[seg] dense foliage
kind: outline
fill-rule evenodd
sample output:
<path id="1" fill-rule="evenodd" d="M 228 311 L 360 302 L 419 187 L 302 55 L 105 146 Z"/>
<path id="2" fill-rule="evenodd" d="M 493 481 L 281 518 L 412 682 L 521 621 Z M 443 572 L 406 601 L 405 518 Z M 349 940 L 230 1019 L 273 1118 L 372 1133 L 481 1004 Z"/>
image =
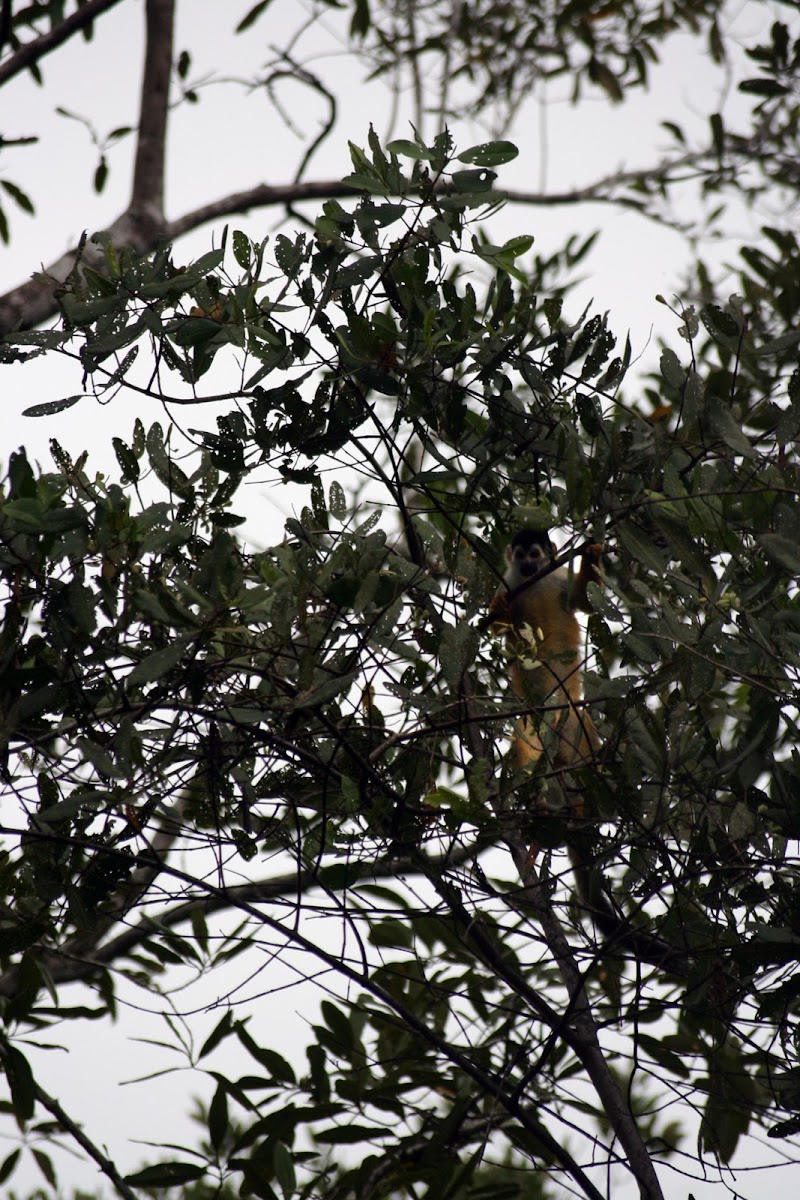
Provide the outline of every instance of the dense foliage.
<path id="1" fill-rule="evenodd" d="M 775 225 L 745 255 L 736 293 L 721 301 L 700 267 L 705 302 L 664 309 L 666 346 L 644 378 L 599 311 L 571 312 L 558 273 L 584 259 L 588 238 L 548 262 L 530 260 L 531 237 L 488 241 L 502 169 L 517 153 L 506 139 L 459 150 L 448 133 L 385 143 L 372 131 L 366 148 L 351 147 L 350 200 L 327 199 L 312 227 L 256 241 L 230 227 L 217 247 L 190 261 L 166 244 L 144 252 L 95 235 L 55 291 L 61 318 L 55 328 L 11 330 L 0 343 L 3 365 L 48 358 L 81 369 L 83 392 L 32 407 L 33 418 L 117 397 L 116 476 L 53 441 L 53 467 L 40 471 L 21 449 L 11 455 L 0 503 L 2 782 L 0 884 L 0 1056 L 13 1114 L 50 1186 L 57 1173 L 40 1140 L 70 1135 L 123 1197 L 180 1186 L 188 1196 L 555 1196 L 565 1183 L 587 1198 L 611 1194 L 629 1173 L 643 1196 L 658 1197 L 671 1175 L 728 1163 L 747 1132 L 766 1129 L 792 1162 L 800 1119 L 798 1006 L 800 771 L 797 743 L 800 535 L 800 253 L 793 233 Z M 165 1116 L 163 1143 L 128 1177 L 35 1075 L 30 1048 L 67 1036 L 68 1023 L 114 1016 L 121 990 L 151 1004 L 243 956 L 283 962 L 324 989 L 299 1070 L 282 1037 L 232 1000 L 200 1049 L 186 1049 L 202 1101 L 198 1144 L 177 1150 Z M 503 544 L 519 525 L 554 528 L 565 563 L 588 542 L 604 543 L 604 589 L 594 588 L 586 635 L 586 695 L 603 744 L 599 767 L 579 772 L 588 815 L 575 819 L 556 772 L 515 773 L 506 738 L 521 702 L 507 691 L 508 653 L 487 627 L 486 606 L 500 579 Z M 603 940 L 574 898 L 565 845 L 579 846 L 627 926 L 671 949 L 668 965 L 637 960 L 625 938 Z M 305 504 L 274 545 L 254 547 L 237 536 L 249 481 L 300 487 Z M 797 50 L 778 24 L 757 58 L 764 72 L 757 113 L 787 142 Z M 123 399 L 159 402 L 161 421 L 123 415 Z M 28 1154 L 20 1143 L 0 1166 L 4 1183 Z M 225 1053 L 234 1042 L 251 1066 L 234 1076 Z"/>

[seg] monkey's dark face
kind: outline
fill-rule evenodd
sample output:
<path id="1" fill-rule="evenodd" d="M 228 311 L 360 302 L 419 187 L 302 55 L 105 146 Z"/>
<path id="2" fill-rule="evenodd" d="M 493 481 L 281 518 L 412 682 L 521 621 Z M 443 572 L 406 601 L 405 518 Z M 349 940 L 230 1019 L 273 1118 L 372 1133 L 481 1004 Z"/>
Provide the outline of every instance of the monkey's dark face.
<path id="1" fill-rule="evenodd" d="M 540 531 L 522 530 L 515 535 L 507 552 L 508 563 L 512 573 L 519 579 L 529 579 L 543 571 L 552 562 L 553 552 L 552 545 L 546 535 Z"/>

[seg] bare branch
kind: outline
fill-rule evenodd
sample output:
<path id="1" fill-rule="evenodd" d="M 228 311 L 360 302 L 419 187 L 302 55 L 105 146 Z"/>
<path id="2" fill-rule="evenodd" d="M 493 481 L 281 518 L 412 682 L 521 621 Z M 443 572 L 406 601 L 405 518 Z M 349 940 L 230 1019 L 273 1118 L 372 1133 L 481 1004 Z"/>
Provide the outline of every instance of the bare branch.
<path id="1" fill-rule="evenodd" d="M 154 237 L 162 233 L 164 217 L 164 178 L 169 89 L 172 66 L 174 20 L 174 0 L 146 0 L 146 38 L 136 159 L 129 213 L 138 222 L 142 232 L 152 225 Z"/>
<path id="2" fill-rule="evenodd" d="M 112 1184 L 119 1195 L 125 1200 L 138 1200 L 136 1194 L 124 1181 L 113 1162 L 105 1156 L 97 1145 L 89 1139 L 81 1127 L 66 1112 L 57 1100 L 42 1089 L 38 1084 L 34 1082 L 34 1094 L 37 1099 L 86 1152 Z"/>
<path id="3" fill-rule="evenodd" d="M 280 185 L 260 184 L 244 191 L 233 193 L 158 225 L 133 205 L 105 231 L 114 245 L 131 245 L 140 255 L 154 250 L 161 240 L 170 242 L 208 222 L 257 209 L 298 203 L 303 201 L 353 197 L 353 188 L 339 180 L 320 180 Z M 511 203 L 550 207 L 574 205 L 589 202 L 623 205 L 633 203 L 631 198 L 619 196 L 619 190 L 640 179 L 666 184 L 675 181 L 671 176 L 678 170 L 697 169 L 705 155 L 699 151 L 640 171 L 619 171 L 580 188 L 556 192 L 509 190 L 485 193 L 487 205 L 504 199 Z M 53 295 L 55 287 L 67 277 L 75 262 L 75 251 L 70 251 L 33 279 L 0 296 L 0 335 L 18 326 L 31 327 L 52 318 L 59 310 Z M 641 207 L 641 215 L 649 216 L 647 208 Z"/>
<path id="4" fill-rule="evenodd" d="M 18 74 L 27 69 L 82 30 L 89 26 L 94 19 L 120 2 L 120 0 L 88 0 L 85 4 L 47 33 L 23 45 L 0 66 L 0 86 Z"/>
<path id="5" fill-rule="evenodd" d="M 166 238 L 171 241 L 205 223 L 219 218 L 248 212 L 254 209 L 295 203 L 315 199 L 323 200 L 355 196 L 354 188 L 339 180 L 321 180 L 272 186 L 261 184 L 241 192 L 231 194 L 189 212 L 166 224 Z"/>

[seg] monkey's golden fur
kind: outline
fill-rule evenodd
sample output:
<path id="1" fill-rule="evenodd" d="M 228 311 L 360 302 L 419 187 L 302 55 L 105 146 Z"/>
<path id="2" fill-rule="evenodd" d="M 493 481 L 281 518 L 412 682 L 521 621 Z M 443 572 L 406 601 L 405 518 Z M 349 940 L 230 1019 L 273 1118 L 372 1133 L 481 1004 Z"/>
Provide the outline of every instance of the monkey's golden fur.
<path id="1" fill-rule="evenodd" d="M 521 769 L 532 765 L 547 753 L 549 767 L 556 772 L 593 763 L 600 744 L 596 729 L 582 702 L 581 659 L 582 632 L 575 611 L 589 611 L 588 584 L 601 582 L 602 546 L 593 543 L 583 554 L 579 571 L 573 576 L 565 566 L 550 570 L 554 553 L 548 539 L 540 532 L 521 530 L 506 551 L 507 571 L 490 604 L 494 630 L 506 629 L 507 642 L 514 655 L 510 671 L 511 687 L 527 709 L 517 722 L 513 739 L 514 760 Z"/>

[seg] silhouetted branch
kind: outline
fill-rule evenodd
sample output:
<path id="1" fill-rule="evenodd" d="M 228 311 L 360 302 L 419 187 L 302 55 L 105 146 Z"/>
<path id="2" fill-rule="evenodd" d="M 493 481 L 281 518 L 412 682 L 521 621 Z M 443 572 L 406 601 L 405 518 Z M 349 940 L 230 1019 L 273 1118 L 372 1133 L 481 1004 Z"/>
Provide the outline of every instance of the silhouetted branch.
<path id="1" fill-rule="evenodd" d="M 174 19 L 174 0 L 147 0 L 145 53 L 135 165 L 129 213 L 145 227 L 151 223 L 155 237 L 162 235 L 164 216 L 164 180 L 169 90 L 172 66 Z"/>
<path id="2" fill-rule="evenodd" d="M 112 1184 L 119 1195 L 125 1200 L 138 1200 L 136 1194 L 124 1181 L 113 1162 L 104 1155 L 96 1144 L 87 1136 L 83 1130 L 66 1112 L 60 1103 L 34 1082 L 34 1093 L 36 1098 L 86 1152 Z"/>
<path id="3" fill-rule="evenodd" d="M 0 64 L 0 85 L 27 69 L 68 40 L 76 33 L 85 29 L 94 19 L 120 2 L 120 0 L 88 0 L 85 4 L 47 33 L 24 44 L 4 62 Z"/>
<path id="4" fill-rule="evenodd" d="M 114 245 L 131 245 L 140 255 L 154 250 L 161 241 L 171 242 L 206 223 L 261 208 L 289 205 L 305 201 L 352 197 L 355 190 L 340 180 L 320 180 L 280 185 L 260 184 L 243 191 L 229 194 L 156 227 L 149 216 L 144 216 L 132 206 L 105 231 Z M 540 207 L 552 207 L 590 202 L 628 206 L 634 203 L 643 216 L 647 217 L 646 196 L 639 200 L 619 195 L 619 190 L 641 179 L 664 184 L 676 181 L 670 177 L 675 171 L 695 170 L 705 158 L 705 152 L 697 152 L 664 162 L 648 170 L 615 172 L 584 187 L 546 193 L 513 189 L 486 193 L 487 206 L 501 200 Z M 31 327 L 49 319 L 59 311 L 53 296 L 54 288 L 66 278 L 76 261 L 73 249 L 62 256 L 40 275 L 0 296 L 0 335 L 18 326 Z M 83 255 L 91 266 L 91 249 L 88 245 Z M 443 182 L 440 190 L 446 190 L 447 184 Z"/>
<path id="5" fill-rule="evenodd" d="M 98 948 L 79 938 L 68 941 L 63 947 L 47 956 L 47 971 L 55 984 L 83 981 L 132 952 L 154 934 L 154 920 L 160 927 L 171 928 L 191 920 L 196 913 L 206 915 L 226 911 L 247 910 L 254 904 L 290 897 L 296 900 L 320 884 L 319 868 L 292 870 L 270 879 L 218 889 L 198 881 L 202 895 L 182 902 L 128 928 Z M 432 858 L 395 856 L 353 865 L 353 882 L 419 874 L 427 877 L 458 866 L 474 858 L 486 844 L 474 843 L 454 851 Z M 126 862 L 133 862 L 142 874 L 150 872 L 151 879 L 162 870 L 173 876 L 176 872 L 167 862 L 157 863 L 150 854 L 126 857 Z M 18 969 L 13 967 L 0 974 L 0 996 L 14 996 L 17 987 Z M 112 847 L 102 847 L 86 843 L 86 848 L 109 857 L 119 857 L 123 852 Z M 54 835 L 25 830 L 26 837 L 44 841 L 64 841 Z M 5 828 L 1 832 L 8 833 L 21 832 Z M 144 897 L 139 888 L 139 900 Z"/>

